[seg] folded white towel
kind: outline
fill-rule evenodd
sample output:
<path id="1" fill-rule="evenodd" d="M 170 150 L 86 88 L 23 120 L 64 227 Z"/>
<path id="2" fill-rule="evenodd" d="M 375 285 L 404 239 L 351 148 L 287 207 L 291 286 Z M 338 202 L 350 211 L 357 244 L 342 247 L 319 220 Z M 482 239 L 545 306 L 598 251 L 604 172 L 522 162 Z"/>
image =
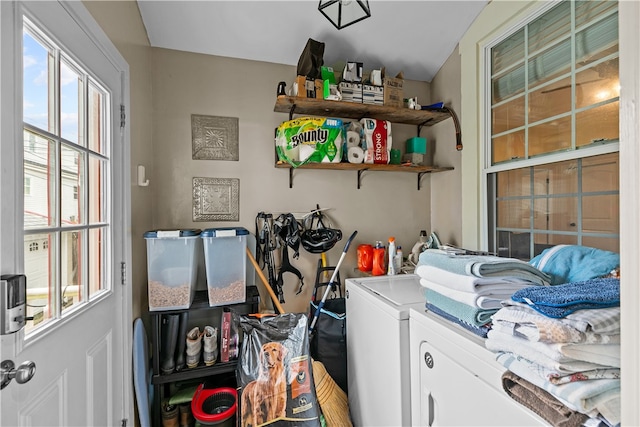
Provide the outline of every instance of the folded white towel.
<path id="1" fill-rule="evenodd" d="M 479 277 L 454 273 L 445 269 L 424 264 L 421 264 L 416 267 L 415 273 L 419 275 L 420 277 L 439 284 L 443 284 L 452 289 L 467 292 L 478 292 L 482 289 L 486 289 L 491 288 L 494 292 L 505 291 L 513 293 L 517 290 L 536 285 L 537 284 L 529 280 L 517 277 L 500 276 L 484 277 Z"/>
<path id="2" fill-rule="evenodd" d="M 470 292 L 462 291 L 445 286 L 423 278 L 421 278 L 420 283 L 423 287 L 431 289 L 456 301 L 472 306 L 485 309 L 495 309 L 502 308 L 501 301 L 509 298 L 514 291 L 504 291 L 491 289 L 491 287 L 481 288 L 476 292 Z"/>

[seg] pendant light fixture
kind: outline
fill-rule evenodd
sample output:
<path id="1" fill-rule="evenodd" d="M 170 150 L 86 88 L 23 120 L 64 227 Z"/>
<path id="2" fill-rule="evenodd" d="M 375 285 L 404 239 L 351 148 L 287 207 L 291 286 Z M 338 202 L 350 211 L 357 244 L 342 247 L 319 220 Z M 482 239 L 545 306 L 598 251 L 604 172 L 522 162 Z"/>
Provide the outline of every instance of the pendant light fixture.
<path id="1" fill-rule="evenodd" d="M 368 0 L 320 0 L 318 10 L 339 30 L 367 18 L 371 16 Z"/>

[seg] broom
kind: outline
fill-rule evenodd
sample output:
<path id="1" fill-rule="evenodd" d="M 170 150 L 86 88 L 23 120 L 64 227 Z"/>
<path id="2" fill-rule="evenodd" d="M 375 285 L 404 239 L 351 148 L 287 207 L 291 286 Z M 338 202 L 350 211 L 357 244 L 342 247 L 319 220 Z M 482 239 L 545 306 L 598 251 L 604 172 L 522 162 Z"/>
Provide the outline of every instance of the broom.
<path id="1" fill-rule="evenodd" d="M 313 375 L 316 392 L 316 397 L 319 404 L 326 423 L 326 427 L 352 427 L 349 411 L 346 393 L 342 390 L 328 373 L 322 362 L 313 360 L 312 363 Z M 279 314 L 284 314 L 284 310 L 280 304 L 278 299 L 268 282 L 262 271 L 249 249 L 250 248 L 246 248 L 247 257 L 251 261 L 263 284 L 267 290 Z"/>

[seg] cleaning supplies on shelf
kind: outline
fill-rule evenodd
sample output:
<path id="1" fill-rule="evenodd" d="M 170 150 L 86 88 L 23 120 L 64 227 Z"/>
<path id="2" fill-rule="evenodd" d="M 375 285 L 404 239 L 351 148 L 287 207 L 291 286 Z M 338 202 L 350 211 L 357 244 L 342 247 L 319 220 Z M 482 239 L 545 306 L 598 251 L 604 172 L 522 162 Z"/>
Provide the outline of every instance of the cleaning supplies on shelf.
<path id="1" fill-rule="evenodd" d="M 396 267 L 395 259 L 396 253 L 396 248 L 395 237 L 390 237 L 388 243 L 388 266 L 387 275 L 393 275 L 397 274 Z"/>
<path id="2" fill-rule="evenodd" d="M 378 276 L 383 275 L 387 272 L 385 256 L 386 254 L 385 248 L 381 241 L 377 241 L 373 250 L 373 257 L 372 276 Z"/>
<path id="3" fill-rule="evenodd" d="M 396 253 L 394 257 L 394 265 L 396 273 L 397 274 L 398 274 L 402 273 L 403 259 L 403 255 L 402 248 L 399 244 L 396 249 Z"/>

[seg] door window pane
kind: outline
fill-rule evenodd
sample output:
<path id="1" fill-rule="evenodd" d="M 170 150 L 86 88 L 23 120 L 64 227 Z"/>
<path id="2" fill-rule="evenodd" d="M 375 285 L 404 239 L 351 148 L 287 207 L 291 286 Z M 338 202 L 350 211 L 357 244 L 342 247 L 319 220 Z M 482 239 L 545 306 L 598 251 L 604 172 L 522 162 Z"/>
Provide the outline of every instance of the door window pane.
<path id="1" fill-rule="evenodd" d="M 24 197 L 24 229 L 33 229 L 43 227 L 53 226 L 57 220 L 55 199 L 56 191 L 56 147 L 54 142 L 35 133 L 25 130 L 24 134 L 24 179 L 29 181 L 29 197 Z"/>
<path id="2" fill-rule="evenodd" d="M 61 298 L 63 311 L 71 308 L 84 299 L 82 284 L 82 256 L 85 239 L 84 233 L 81 229 L 80 231 L 61 232 L 61 264 L 62 296 Z"/>
<path id="3" fill-rule="evenodd" d="M 104 184 L 105 161 L 100 159 L 95 156 L 89 156 L 89 223 L 92 224 L 103 222 L 104 218 L 104 196 L 103 192 Z"/>
<path id="4" fill-rule="evenodd" d="M 83 66 L 72 61 L 63 49 L 47 39 L 42 31 L 25 17 L 24 38 L 25 45 L 24 66 L 24 181 L 29 183 L 29 193 L 24 196 L 25 266 L 29 291 L 26 299 L 35 318 L 27 327 L 27 333 L 35 333 L 45 324 L 64 317 L 69 313 L 88 306 L 88 302 L 111 289 L 105 272 L 109 270 L 108 243 L 106 238 L 110 231 L 108 210 L 106 205 L 109 174 L 109 156 L 110 96 Z M 30 79 L 33 67 L 40 63 L 40 77 Z M 45 115 L 34 114 L 32 120 L 27 115 L 40 109 L 46 111 Z M 28 57 L 27 52 L 39 52 L 40 59 Z M 35 120 L 42 116 L 44 120 Z"/>
<path id="5" fill-rule="evenodd" d="M 99 227 L 101 228 L 89 229 L 89 267 L 88 271 L 89 291 L 89 297 L 93 297 L 101 291 L 106 290 L 105 283 L 106 283 L 104 275 L 105 255 L 104 248 L 107 247 L 106 240 L 106 227 Z"/>
<path id="6" fill-rule="evenodd" d="M 37 39 L 30 33 L 24 31 L 23 38 L 23 89 L 25 102 L 23 102 L 23 118 L 24 122 L 45 130 L 51 132 L 55 132 L 54 121 L 50 113 L 54 89 L 52 76 L 53 64 L 53 53 L 46 47 L 41 39 Z"/>
<path id="7" fill-rule="evenodd" d="M 27 317 L 33 317 L 33 319 L 26 322 L 26 330 L 27 334 L 34 329 L 47 323 L 56 316 L 56 309 L 58 302 L 55 291 L 56 275 L 56 262 L 55 255 L 56 251 L 51 249 L 56 247 L 56 233 L 26 234 L 24 240 L 25 275 L 27 276 L 27 288 L 26 307 Z"/>
<path id="8" fill-rule="evenodd" d="M 78 136 L 82 134 L 80 127 L 82 122 L 81 109 L 82 101 L 81 97 L 83 84 L 81 76 L 65 61 L 61 61 L 60 66 L 61 79 L 60 86 L 61 95 L 60 99 L 61 105 L 61 137 L 77 144 L 83 142 Z"/>
<path id="9" fill-rule="evenodd" d="M 105 105 L 105 96 L 103 91 L 98 89 L 96 85 L 90 83 L 88 89 L 88 143 L 89 149 L 97 153 L 104 154 L 106 147 L 104 138 L 106 129 L 104 125 Z"/>
<path id="10" fill-rule="evenodd" d="M 84 187 L 84 154 L 62 143 L 61 152 L 61 199 L 62 221 L 62 226 L 80 224 L 84 222 L 85 218 L 83 205 L 84 201 L 83 197 L 78 196 L 83 193 Z"/>

